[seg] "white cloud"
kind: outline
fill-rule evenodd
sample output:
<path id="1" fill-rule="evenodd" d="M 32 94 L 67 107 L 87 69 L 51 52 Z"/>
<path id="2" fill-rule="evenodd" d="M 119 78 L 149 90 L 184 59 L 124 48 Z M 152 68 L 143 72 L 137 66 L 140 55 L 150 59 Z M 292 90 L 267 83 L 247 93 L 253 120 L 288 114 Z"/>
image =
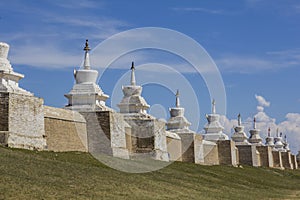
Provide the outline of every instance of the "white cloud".
<path id="1" fill-rule="evenodd" d="M 60 50 L 50 45 L 45 46 L 44 44 L 42 47 L 32 46 L 20 46 L 12 51 L 12 53 L 10 57 L 12 57 L 11 62 L 14 65 L 24 65 L 24 64 L 36 67 L 54 68 L 77 67 L 81 64 L 82 60 L 83 54 L 70 54 Z"/>
<path id="2" fill-rule="evenodd" d="M 285 135 L 286 135 L 292 152 L 293 154 L 297 154 L 300 149 L 300 113 L 287 113 L 285 120 L 279 123 L 276 123 L 276 119 L 271 117 L 266 113 L 264 111 L 264 106 L 270 106 L 270 102 L 267 102 L 263 96 L 255 95 L 259 105 L 257 107 L 258 112 L 252 117 L 248 117 L 242 123 L 245 127 L 245 131 L 249 136 L 249 132 L 253 127 L 253 118 L 256 117 L 256 124 L 258 129 L 260 129 L 260 135 L 264 140 L 267 135 L 269 127 L 271 130 L 271 136 L 276 136 L 277 129 Z M 220 122 L 225 128 L 224 132 L 230 135 L 229 133 L 232 133 L 232 127 L 237 125 L 237 120 L 233 119 L 229 119 L 225 116 L 220 116 Z"/>
<path id="3" fill-rule="evenodd" d="M 228 119 L 226 116 L 222 115 L 220 117 L 220 122 L 221 124 L 224 128 L 224 134 L 225 132 L 228 136 L 232 136 L 232 135 L 234 131 L 234 129 L 233 128 L 238 125 L 238 121 L 235 119 Z"/>
<path id="4" fill-rule="evenodd" d="M 263 112 L 264 111 L 264 107 L 262 106 L 257 106 L 257 111 L 259 112 Z"/>
<path id="5" fill-rule="evenodd" d="M 258 105 L 261 107 L 269 107 L 270 106 L 270 102 L 266 101 L 265 98 L 259 95 L 256 95 L 255 93 L 255 97 L 258 102 Z"/>

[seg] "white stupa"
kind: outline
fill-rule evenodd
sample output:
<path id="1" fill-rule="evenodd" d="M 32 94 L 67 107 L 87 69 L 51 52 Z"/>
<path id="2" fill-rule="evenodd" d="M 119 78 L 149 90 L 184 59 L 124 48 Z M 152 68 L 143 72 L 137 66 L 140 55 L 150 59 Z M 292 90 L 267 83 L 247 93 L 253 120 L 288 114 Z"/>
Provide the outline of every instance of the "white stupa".
<path id="1" fill-rule="evenodd" d="M 229 139 L 227 135 L 223 133 L 224 128 L 220 123 L 219 121 L 220 115 L 216 114 L 216 104 L 214 99 L 212 102 L 212 113 L 207 115 L 206 116 L 208 122 L 205 126 L 204 128 L 205 132 L 204 139 L 208 141 L 212 141 L 215 142 L 219 140 L 227 140 Z"/>
<path id="2" fill-rule="evenodd" d="M 232 139 L 236 144 L 237 145 L 247 145 L 251 144 L 246 140 L 248 139 L 246 133 L 244 131 L 244 126 L 240 125 L 242 124 L 241 120 L 241 116 L 239 113 L 238 118 L 238 126 L 235 126 L 234 128 L 235 132 L 232 137 Z"/>
<path id="3" fill-rule="evenodd" d="M 272 147 L 273 149 L 274 145 L 274 137 L 271 137 L 271 130 L 269 127 L 268 132 L 268 134 L 265 140 L 266 140 L 265 145 L 268 146 Z"/>
<path id="4" fill-rule="evenodd" d="M 92 70 L 90 65 L 89 52 L 90 50 L 87 39 L 84 48 L 85 53 L 84 60 L 83 69 L 78 70 L 74 70 L 74 77 L 76 82 L 73 87 L 71 91 L 67 94 L 65 94 L 65 97 L 68 98 L 68 105 L 64 108 L 80 111 L 97 111 L 97 110 L 101 111 L 110 110 L 105 104 L 105 102 L 108 97 L 96 83 L 98 76 L 98 71 Z"/>
<path id="5" fill-rule="evenodd" d="M 277 129 L 276 137 L 274 139 L 274 144 L 275 150 L 281 151 L 285 151 L 282 137 L 282 133 L 279 134 L 279 130 Z"/>
<path id="6" fill-rule="evenodd" d="M 192 132 L 189 128 L 191 125 L 191 123 L 185 118 L 184 113 L 185 109 L 182 107 L 180 107 L 179 90 L 177 90 L 176 95 L 176 102 L 175 107 L 169 109 L 170 114 L 170 118 L 167 123 L 167 130 L 170 131 L 179 133 L 180 132 L 185 133 Z"/>
<path id="7" fill-rule="evenodd" d="M 122 86 L 123 95 L 124 95 L 122 100 L 121 101 L 118 105 L 120 109 L 120 113 L 127 114 L 131 114 L 135 115 L 137 115 L 135 114 L 148 116 L 147 111 L 150 107 L 145 100 L 141 95 L 142 91 L 142 86 L 136 85 L 135 75 L 135 71 L 134 62 L 132 62 L 131 71 L 131 78 L 130 85 L 124 86 Z"/>
<path id="8" fill-rule="evenodd" d="M 258 145 L 262 145 L 262 139 L 259 134 L 261 132 L 259 131 L 261 130 L 257 129 L 256 124 L 256 118 L 254 118 L 253 123 L 253 129 L 248 132 L 250 132 L 250 136 L 248 140 L 251 144 Z"/>
<path id="9" fill-rule="evenodd" d="M 8 61 L 9 46 L 8 44 L 1 42 L 0 43 L 0 92 L 8 92 L 22 94 L 26 95 L 33 96 L 33 94 L 19 87 L 19 83 L 18 83 L 23 77 L 24 79 L 24 75 L 19 73 L 14 72 L 9 60 Z"/>

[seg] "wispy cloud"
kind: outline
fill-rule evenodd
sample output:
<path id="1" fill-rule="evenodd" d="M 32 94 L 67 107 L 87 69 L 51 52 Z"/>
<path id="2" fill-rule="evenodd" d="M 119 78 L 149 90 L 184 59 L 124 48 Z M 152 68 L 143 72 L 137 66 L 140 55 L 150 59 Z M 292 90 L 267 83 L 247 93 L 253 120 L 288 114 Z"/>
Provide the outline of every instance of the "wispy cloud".
<path id="1" fill-rule="evenodd" d="M 173 8 L 172 9 L 172 10 L 177 11 L 192 12 L 201 12 L 211 14 L 223 14 L 228 13 L 223 10 L 209 9 L 201 7 L 175 7 Z"/>
<path id="2" fill-rule="evenodd" d="M 69 9 L 73 9 L 92 8 L 102 8 L 104 5 L 104 3 L 100 1 L 82 0 L 76 0 L 76 4 L 73 0 L 63 0 L 65 1 L 58 0 L 50 1 L 57 6 Z"/>
<path id="3" fill-rule="evenodd" d="M 267 52 L 263 55 L 259 56 L 243 55 L 225 54 L 215 60 L 215 61 L 220 69 L 225 72 L 236 73 L 255 73 L 264 71 L 269 70 L 273 71 L 291 67 L 300 66 L 300 49 L 288 49 L 290 50 Z"/>
<path id="4" fill-rule="evenodd" d="M 38 6 L 31 2 L 27 4 L 17 1 L 13 2 L 7 9 L 16 14 L 24 16 L 23 20 L 27 27 L 18 31 L 8 31 L 0 33 L 1 40 L 7 42 L 11 45 L 10 56 L 12 64 L 27 65 L 43 68 L 61 68 L 71 66 L 77 66 L 81 63 L 82 57 L 82 50 L 85 39 L 90 39 L 91 46 L 95 46 L 100 42 L 110 36 L 123 30 L 129 26 L 127 22 L 117 19 L 101 15 L 93 15 L 90 9 L 102 9 L 102 4 L 97 1 L 81 0 L 75 3 L 72 1 L 46 1 L 41 5 Z M 20 21 L 20 27 L 23 25 Z M 81 14 L 77 15 L 79 11 Z"/>

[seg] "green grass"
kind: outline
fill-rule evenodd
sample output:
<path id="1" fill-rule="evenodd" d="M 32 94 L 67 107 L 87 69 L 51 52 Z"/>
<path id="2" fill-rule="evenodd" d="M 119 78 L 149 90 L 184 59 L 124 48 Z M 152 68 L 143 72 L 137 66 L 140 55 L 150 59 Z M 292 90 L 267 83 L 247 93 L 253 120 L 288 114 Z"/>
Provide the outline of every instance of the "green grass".
<path id="1" fill-rule="evenodd" d="M 0 199 L 132 199 L 130 200 L 139 199 L 300 199 L 300 170 L 285 170 L 285 171 L 273 169 L 248 167 L 238 168 L 227 166 L 202 166 L 193 164 L 176 162 L 161 170 L 142 174 L 133 174 L 117 171 L 102 164 L 87 153 L 71 152 L 66 153 L 40 152 L 5 148 L 0 146 Z"/>

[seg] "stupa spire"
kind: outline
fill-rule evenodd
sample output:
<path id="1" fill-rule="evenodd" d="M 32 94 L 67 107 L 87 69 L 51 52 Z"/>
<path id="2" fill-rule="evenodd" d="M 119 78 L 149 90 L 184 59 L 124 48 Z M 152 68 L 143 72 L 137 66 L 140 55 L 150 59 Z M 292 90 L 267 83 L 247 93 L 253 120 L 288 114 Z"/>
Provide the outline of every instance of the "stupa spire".
<path id="1" fill-rule="evenodd" d="M 241 114 L 239 112 L 238 117 L 238 126 L 241 126 L 242 122 L 241 121 Z"/>
<path id="2" fill-rule="evenodd" d="M 212 104 L 212 114 L 216 114 L 216 104 L 215 99 L 213 99 Z"/>
<path id="3" fill-rule="evenodd" d="M 134 62 L 132 62 L 131 69 L 131 85 L 134 86 L 136 85 L 135 75 L 135 71 Z"/>
<path id="4" fill-rule="evenodd" d="M 175 96 L 176 96 L 176 106 L 177 108 L 180 107 L 180 101 L 179 96 L 180 96 L 178 88 Z"/>
<path id="5" fill-rule="evenodd" d="M 270 133 L 271 130 L 269 126 L 268 131 L 268 136 L 269 138 L 271 134 Z"/>
<path id="6" fill-rule="evenodd" d="M 89 70 L 90 70 L 90 63 L 89 54 L 90 48 L 88 43 L 88 39 L 86 39 L 85 46 L 83 50 L 85 51 L 84 64 L 84 69 Z"/>
<path id="7" fill-rule="evenodd" d="M 253 125 L 253 129 L 256 129 L 256 118 L 254 116 Z"/>
<path id="8" fill-rule="evenodd" d="M 287 136 L 285 134 L 284 139 L 284 140 L 287 144 Z"/>

